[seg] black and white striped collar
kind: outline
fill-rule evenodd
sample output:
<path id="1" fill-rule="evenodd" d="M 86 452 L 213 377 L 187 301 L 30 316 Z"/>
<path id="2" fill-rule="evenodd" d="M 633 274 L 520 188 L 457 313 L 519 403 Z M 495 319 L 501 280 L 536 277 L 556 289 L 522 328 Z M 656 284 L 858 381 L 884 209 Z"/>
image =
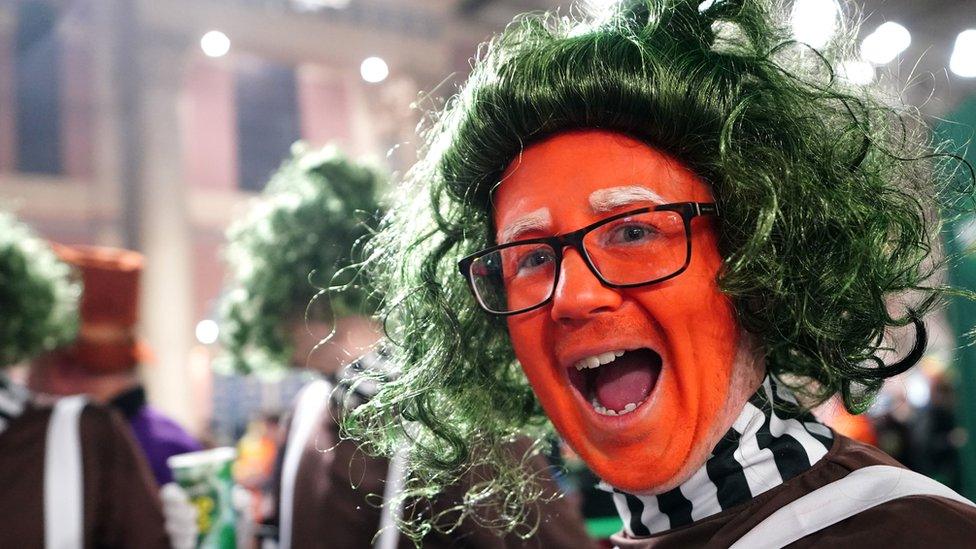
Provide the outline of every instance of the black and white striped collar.
<path id="1" fill-rule="evenodd" d="M 16 419 L 23 413 L 30 398 L 30 392 L 24 387 L 12 381 L 4 374 L 0 372 L 0 433 L 3 433 L 11 422 Z"/>
<path id="2" fill-rule="evenodd" d="M 781 484 L 808 469 L 828 452 L 833 440 L 832 432 L 807 412 L 801 412 L 793 395 L 786 387 L 767 376 L 761 387 L 746 404 L 731 428 L 715 447 L 711 456 L 699 470 L 680 486 L 667 492 L 652 496 L 636 496 L 611 488 L 614 502 L 623 522 L 626 534 L 631 537 L 644 537 L 687 525 L 743 503 Z"/>

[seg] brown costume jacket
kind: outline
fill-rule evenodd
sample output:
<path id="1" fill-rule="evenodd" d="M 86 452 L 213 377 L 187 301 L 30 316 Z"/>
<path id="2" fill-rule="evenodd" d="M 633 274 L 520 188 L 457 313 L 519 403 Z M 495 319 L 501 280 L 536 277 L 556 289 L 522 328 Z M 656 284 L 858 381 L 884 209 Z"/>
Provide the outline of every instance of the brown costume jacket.
<path id="1" fill-rule="evenodd" d="M 689 525 L 648 537 L 635 539 L 619 534 L 611 539 L 619 549 L 713 548 L 727 548 L 764 519 L 791 501 L 845 476 L 854 470 L 873 465 L 904 466 L 877 449 L 836 434 L 834 443 L 825 457 L 801 474 L 745 503 Z M 799 549 L 829 547 L 855 547 L 859 549 L 905 547 L 976 548 L 976 508 L 935 496 L 913 496 L 894 500 L 867 510 L 799 540 L 788 547 Z"/>
<path id="2" fill-rule="evenodd" d="M 338 426 L 328 412 L 316 421 L 317 428 L 306 444 L 296 475 L 292 537 L 294 549 L 328 548 L 333 549 L 367 549 L 372 547 L 381 519 L 381 504 L 389 461 L 364 455 L 355 441 L 339 440 Z M 433 533 L 424 538 L 422 546 L 426 548 L 463 547 L 482 549 L 500 549 L 518 547 L 559 548 L 584 548 L 593 546 L 584 529 L 582 516 L 578 508 L 565 497 L 540 506 L 539 529 L 533 537 L 525 541 L 513 535 L 502 537 L 467 520 L 456 530 L 449 535 Z M 439 496 L 434 505 L 435 509 L 445 510 L 459 502 L 468 486 L 460 485 Z M 279 463 L 273 488 L 274 510 L 265 523 L 277 526 L 281 461 L 286 449 L 285 443 L 279 450 Z M 528 449 L 529 440 L 521 440 L 511 450 L 521 456 Z M 547 493 L 554 493 L 556 488 L 550 474 L 543 473 Z M 537 455 L 532 464 L 533 468 L 544 469 L 549 466 L 544 457 Z M 413 548 L 414 544 L 402 535 L 399 548 Z M 288 434 L 291 424 L 289 417 L 282 432 Z"/>
<path id="3" fill-rule="evenodd" d="M 138 448 L 122 419 L 103 406 L 87 405 L 79 420 L 84 482 L 84 535 L 86 548 L 152 549 L 169 547 L 156 485 Z M 28 405 L 21 416 L 13 420 L 0 437 L 0 547 L 44 548 L 44 473 L 46 434 L 52 409 Z"/>

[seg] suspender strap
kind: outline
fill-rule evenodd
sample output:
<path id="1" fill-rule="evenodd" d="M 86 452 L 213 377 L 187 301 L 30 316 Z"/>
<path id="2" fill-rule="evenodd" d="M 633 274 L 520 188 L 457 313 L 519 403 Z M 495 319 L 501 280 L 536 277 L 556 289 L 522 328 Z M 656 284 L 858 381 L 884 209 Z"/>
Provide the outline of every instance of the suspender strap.
<path id="1" fill-rule="evenodd" d="M 283 462 L 279 499 L 279 549 L 291 549 L 294 508 L 294 494 L 296 478 L 301 458 L 309 439 L 317 426 L 323 421 L 322 416 L 327 410 L 332 388 L 328 381 L 320 379 L 312 382 L 303 389 L 297 399 L 297 403 L 288 434 Z"/>
<path id="2" fill-rule="evenodd" d="M 81 395 L 61 398 L 54 406 L 48 426 L 46 437 L 44 489 L 44 515 L 45 549 L 81 549 L 83 545 L 83 475 L 80 436 L 80 416 L 87 399 Z"/>
<path id="3" fill-rule="evenodd" d="M 920 495 L 941 497 L 969 505 L 976 505 L 949 488 L 925 476 L 906 469 L 891 466 L 878 465 L 857 469 L 844 477 L 803 496 L 784 506 L 762 521 L 732 545 L 730 549 L 780 548 L 868 509 L 899 498 Z"/>
<path id="4" fill-rule="evenodd" d="M 383 505 L 378 539 L 374 545 L 375 549 L 395 549 L 399 543 L 400 532 L 395 521 L 400 518 L 402 511 L 402 501 L 395 500 L 396 495 L 402 491 L 404 485 L 408 451 L 404 448 L 400 448 L 389 462 L 383 497 Z"/>

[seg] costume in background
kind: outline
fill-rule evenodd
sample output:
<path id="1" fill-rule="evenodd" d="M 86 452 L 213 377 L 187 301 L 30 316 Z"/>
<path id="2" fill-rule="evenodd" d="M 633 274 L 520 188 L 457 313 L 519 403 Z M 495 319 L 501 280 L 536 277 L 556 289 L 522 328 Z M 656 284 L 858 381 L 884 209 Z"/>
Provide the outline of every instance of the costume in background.
<path id="1" fill-rule="evenodd" d="M 278 528 L 282 521 L 282 507 L 289 498 L 282 498 L 282 470 L 287 468 L 291 439 L 304 438 L 291 488 L 290 546 L 297 548 L 340 548 L 379 547 L 377 534 L 383 519 L 382 497 L 391 481 L 390 460 L 365 454 L 357 441 L 341 437 L 336 415 L 346 406 L 363 404 L 371 395 L 371 388 L 360 386 L 350 394 L 349 387 L 333 378 L 319 380 L 305 387 L 296 399 L 299 409 L 306 393 L 314 393 L 313 402 L 321 398 L 327 399 L 329 405 L 317 407 L 309 419 L 313 430 L 303 437 L 296 437 L 294 420 L 299 414 L 295 413 L 287 418 L 284 432 L 289 433 L 289 438 L 280 449 L 273 489 L 275 508 L 265 523 Z M 539 502 L 530 514 L 529 524 L 538 524 L 538 530 L 526 541 L 513 534 L 503 536 L 469 517 L 450 533 L 432 532 L 421 540 L 422 547 L 431 549 L 463 546 L 478 549 L 588 547 L 592 545 L 584 528 L 581 512 L 569 498 L 561 497 L 549 502 Z M 428 513 L 447 513 L 447 517 L 456 518 L 449 510 L 461 504 L 472 483 L 486 472 L 471 472 L 458 483 L 437 496 L 431 503 Z M 554 496 L 560 493 L 552 478 L 550 465 L 545 457 L 535 454 L 526 467 L 539 475 L 545 493 Z M 509 447 L 514 458 L 520 458 L 530 450 L 531 439 L 521 438 Z M 374 353 L 351 365 L 349 369 L 378 368 L 375 362 L 382 359 Z M 394 546 L 409 549 L 416 545 L 407 537 L 399 533 Z"/>
<path id="2" fill-rule="evenodd" d="M 377 296 L 361 286 L 365 281 L 340 274 L 353 272 L 359 245 L 370 233 L 367 221 L 377 214 L 378 174 L 347 159 L 333 148 L 312 151 L 297 143 L 293 156 L 277 171 L 250 214 L 229 229 L 227 257 L 230 264 L 231 284 L 224 307 L 221 333 L 229 356 L 224 360 L 239 371 L 264 373 L 296 365 L 319 365 L 326 375 L 303 388 L 284 426 L 273 483 L 273 510 L 263 521 L 282 548 L 365 548 L 385 543 L 376 533 L 387 525 L 395 529 L 391 506 L 397 495 L 391 488 L 400 479 L 386 459 L 367 456 L 357 441 L 340 436 L 339 420 L 348 410 L 368 400 L 372 394 L 367 384 L 357 384 L 353 393 L 346 390 L 335 372 L 365 350 L 344 348 L 342 340 L 352 329 L 343 330 L 341 321 L 369 315 Z M 587 540 L 579 511 L 564 499 L 551 503 L 539 502 L 539 532 L 523 544 L 541 547 L 586 546 Z M 493 548 L 523 545 L 516 537 L 502 538 L 468 520 L 449 534 L 432 533 L 422 540 L 425 547 L 459 546 Z M 297 351 L 289 330 L 306 324 L 320 322 L 336 327 L 332 338 L 314 351 Z M 459 485 L 434 498 L 433 509 L 442 511 L 459 504 L 470 485 Z M 386 372 L 382 357 L 372 351 L 350 368 L 375 374 Z M 556 491 L 544 459 L 538 458 L 530 465 L 554 495 Z M 512 448 L 520 458 L 526 449 L 524 441 Z M 396 546 L 397 536 L 391 536 L 388 542 Z M 354 281 L 350 284 L 336 283 L 336 279 Z M 413 546 L 403 538 L 400 545 Z M 318 288 L 329 288 L 318 296 Z"/>
<path id="3" fill-rule="evenodd" d="M 102 247 L 58 246 L 57 250 L 62 259 L 77 269 L 84 285 L 81 303 L 81 327 L 78 341 L 68 352 L 67 367 L 81 367 L 95 384 L 99 375 L 133 374 L 133 384 L 112 397 L 109 403 L 124 415 L 147 459 L 157 483 L 161 486 L 174 480 L 166 461 L 170 456 L 203 449 L 201 445 L 178 424 L 147 403 L 144 388 L 135 381 L 134 372 L 140 362 L 148 361 L 151 355 L 146 344 L 137 338 L 135 331 L 139 315 L 139 290 L 144 261 L 142 255 L 132 251 Z"/>
<path id="4" fill-rule="evenodd" d="M 166 461 L 170 456 L 202 450 L 202 445 L 178 424 L 147 403 L 144 387 L 139 386 L 122 393 L 110 401 L 110 405 L 121 412 L 128 422 L 149 463 L 154 476 L 158 483 L 162 485 L 173 481 L 173 474 Z"/>
<path id="5" fill-rule="evenodd" d="M 124 421 L 108 408 L 88 403 L 78 396 L 56 402 L 59 420 L 52 425 L 52 406 L 40 404 L 27 389 L 0 375 L 0 499 L 0 545 L 27 548 L 165 548 L 170 546 L 154 481 Z M 54 350 L 72 340 L 78 325 L 77 311 L 80 286 L 70 279 L 70 269 L 58 260 L 46 244 L 6 214 L 0 213 L 0 303 L 4 303 L 0 320 L 0 367 Z M 77 466 L 66 471 L 66 463 Z"/>
<path id="6" fill-rule="evenodd" d="M 126 424 L 110 408 L 89 403 L 81 413 L 79 424 L 82 463 L 83 543 L 70 547 L 103 548 L 169 548 L 170 544 L 164 526 L 164 518 L 157 495 L 157 487 Z M 0 486 L 4 486 L 0 501 L 0 530 L 3 540 L 0 545 L 10 543 L 17 547 L 44 547 L 46 517 L 44 507 L 46 459 L 50 459 L 45 451 L 52 408 L 26 402 L 22 413 L 13 418 L 0 435 Z M 8 387 L 0 393 L 0 399 L 7 400 L 12 391 L 27 391 Z"/>

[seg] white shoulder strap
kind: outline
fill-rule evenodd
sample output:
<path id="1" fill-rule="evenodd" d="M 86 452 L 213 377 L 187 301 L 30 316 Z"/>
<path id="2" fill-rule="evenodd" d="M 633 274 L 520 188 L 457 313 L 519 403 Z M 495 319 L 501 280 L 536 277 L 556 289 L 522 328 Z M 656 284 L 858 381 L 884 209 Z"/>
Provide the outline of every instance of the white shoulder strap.
<path id="1" fill-rule="evenodd" d="M 327 411 L 332 389 L 331 384 L 322 378 L 308 384 L 299 394 L 288 434 L 282 468 L 279 496 L 279 549 L 291 549 L 293 519 L 295 482 L 302 455 L 311 435 L 322 420 L 323 414 Z"/>
<path id="2" fill-rule="evenodd" d="M 891 466 L 877 465 L 855 470 L 846 476 L 799 498 L 781 508 L 765 519 L 732 545 L 730 549 L 780 548 L 866 510 L 889 501 L 904 497 L 920 495 L 941 497 L 976 507 L 975 504 L 947 487 L 925 476 L 906 469 Z"/>
<path id="3" fill-rule="evenodd" d="M 83 474 L 80 435 L 80 415 L 87 402 L 86 397 L 79 395 L 60 399 L 54 406 L 48 426 L 46 437 L 44 485 L 44 515 L 45 549 L 81 549 L 83 545 Z"/>
<path id="4" fill-rule="evenodd" d="M 396 499 L 397 494 L 404 489 L 408 452 L 406 448 L 400 448 L 393 456 L 389 463 L 383 497 L 383 505 L 379 531 L 379 536 L 374 544 L 374 549 L 394 549 L 399 545 L 400 532 L 396 521 L 402 517 L 402 501 Z"/>

